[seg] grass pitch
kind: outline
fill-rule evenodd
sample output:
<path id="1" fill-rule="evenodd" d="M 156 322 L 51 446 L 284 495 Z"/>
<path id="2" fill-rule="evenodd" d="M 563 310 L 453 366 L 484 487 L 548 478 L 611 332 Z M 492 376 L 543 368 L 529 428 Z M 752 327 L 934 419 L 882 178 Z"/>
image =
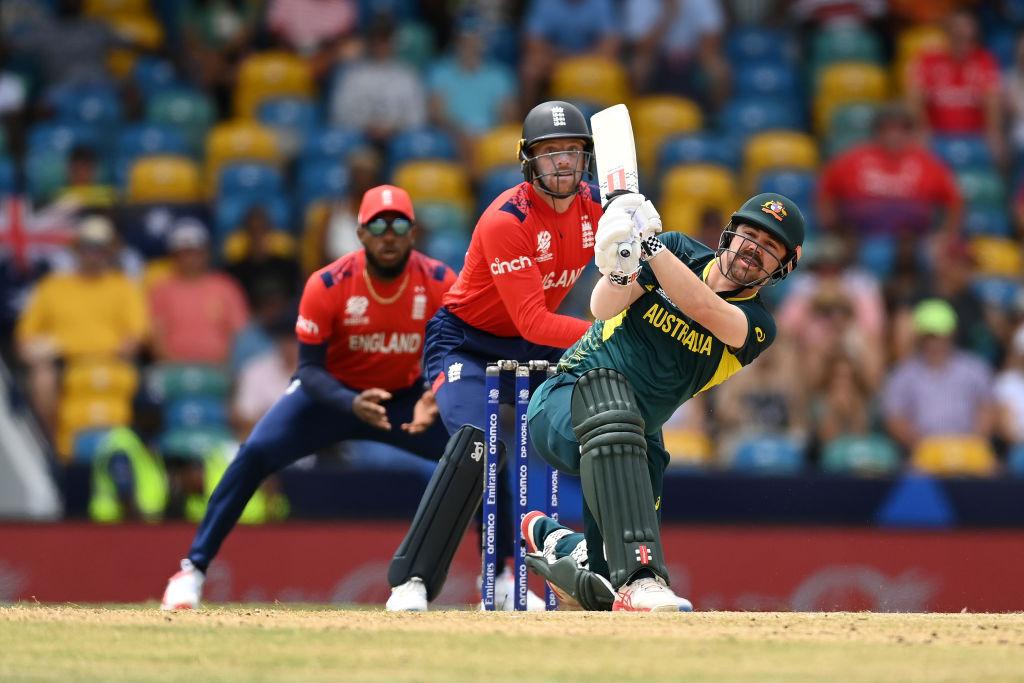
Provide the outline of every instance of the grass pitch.
<path id="1" fill-rule="evenodd" d="M 467 611 L 441 611 L 422 614 L 389 614 L 382 611 L 252 605 L 207 609 L 194 613 L 161 614 L 154 605 L 95 607 L 20 605 L 0 607 L 0 681 L 101 681 L 105 682 L 288 681 L 450 682 L 617 681 L 802 681 L 857 682 L 1024 681 L 1024 615 L 945 615 L 845 613 L 824 614 L 699 612 L 694 614 L 530 613 L 482 613 Z"/>

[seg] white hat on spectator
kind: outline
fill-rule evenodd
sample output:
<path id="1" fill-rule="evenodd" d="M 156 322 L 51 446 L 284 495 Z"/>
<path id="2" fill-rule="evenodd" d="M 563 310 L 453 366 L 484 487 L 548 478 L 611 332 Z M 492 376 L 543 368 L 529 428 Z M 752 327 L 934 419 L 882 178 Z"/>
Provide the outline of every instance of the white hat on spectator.
<path id="1" fill-rule="evenodd" d="M 169 234 L 167 241 L 168 248 L 171 252 L 186 249 L 205 248 L 209 242 L 209 235 L 204 225 L 199 221 L 193 218 L 182 218 L 175 223 Z"/>

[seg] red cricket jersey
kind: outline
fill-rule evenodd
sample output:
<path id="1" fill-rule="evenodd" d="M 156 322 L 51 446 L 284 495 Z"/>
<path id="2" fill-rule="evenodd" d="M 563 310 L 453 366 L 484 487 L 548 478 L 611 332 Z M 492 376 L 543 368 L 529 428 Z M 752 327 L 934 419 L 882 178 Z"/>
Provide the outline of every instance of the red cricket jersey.
<path id="1" fill-rule="evenodd" d="M 924 53 L 915 66 L 914 77 L 918 86 L 924 93 L 928 120 L 931 127 L 939 133 L 966 133 L 980 134 L 985 132 L 985 99 L 993 89 L 999 88 L 1000 80 L 998 64 L 993 55 L 983 48 L 977 48 L 961 62 L 945 51 Z"/>
<path id="2" fill-rule="evenodd" d="M 597 188 L 584 182 L 569 209 L 559 215 L 544 201 L 530 183 L 524 182 L 502 193 L 484 212 L 476 225 L 463 268 L 455 284 L 443 299 L 443 304 L 455 315 L 475 328 L 499 337 L 519 337 L 536 344 L 565 348 L 576 342 L 590 326 L 588 322 L 554 313 L 593 257 L 594 235 L 602 210 Z"/>
<path id="3" fill-rule="evenodd" d="M 413 249 L 403 275 L 388 283 L 371 279 L 376 299 L 367 286 L 365 250 L 359 250 L 348 254 L 312 274 L 307 281 L 300 304 L 296 333 L 300 342 L 317 345 L 327 342 L 326 367 L 333 376 L 349 387 L 360 390 L 376 387 L 391 391 L 409 387 L 421 376 L 421 359 L 425 325 L 441 305 L 441 298 L 455 280 L 455 274 L 448 266 Z M 381 303 L 378 299 L 387 301 L 398 295 L 392 303 Z"/>

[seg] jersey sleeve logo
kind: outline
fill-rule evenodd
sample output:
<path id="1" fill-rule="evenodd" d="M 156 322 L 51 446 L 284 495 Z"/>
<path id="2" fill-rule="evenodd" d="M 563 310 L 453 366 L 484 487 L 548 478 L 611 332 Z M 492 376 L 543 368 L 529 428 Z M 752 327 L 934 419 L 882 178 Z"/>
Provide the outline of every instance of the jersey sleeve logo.
<path id="1" fill-rule="evenodd" d="M 542 230 L 537 235 L 537 247 L 536 262 L 543 262 L 551 259 L 555 256 L 550 252 L 552 239 L 550 231 Z"/>
<path id="2" fill-rule="evenodd" d="M 505 274 L 510 272 L 523 270 L 533 265 L 532 260 L 526 256 L 522 256 L 506 261 L 502 261 L 496 257 L 490 267 L 490 271 L 494 276 Z"/>
<path id="3" fill-rule="evenodd" d="M 297 332 L 304 333 L 313 336 L 319 336 L 320 332 L 319 326 L 313 321 L 300 315 L 297 318 L 295 328 Z"/>

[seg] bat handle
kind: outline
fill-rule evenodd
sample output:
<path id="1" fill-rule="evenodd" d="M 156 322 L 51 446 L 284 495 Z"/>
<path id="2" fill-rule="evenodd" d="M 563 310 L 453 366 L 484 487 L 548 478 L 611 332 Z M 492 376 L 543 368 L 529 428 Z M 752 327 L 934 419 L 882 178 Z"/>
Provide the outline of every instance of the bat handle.
<path id="1" fill-rule="evenodd" d="M 621 242 L 617 244 L 617 249 L 619 257 L 623 259 L 630 259 L 633 254 L 633 242 Z"/>

